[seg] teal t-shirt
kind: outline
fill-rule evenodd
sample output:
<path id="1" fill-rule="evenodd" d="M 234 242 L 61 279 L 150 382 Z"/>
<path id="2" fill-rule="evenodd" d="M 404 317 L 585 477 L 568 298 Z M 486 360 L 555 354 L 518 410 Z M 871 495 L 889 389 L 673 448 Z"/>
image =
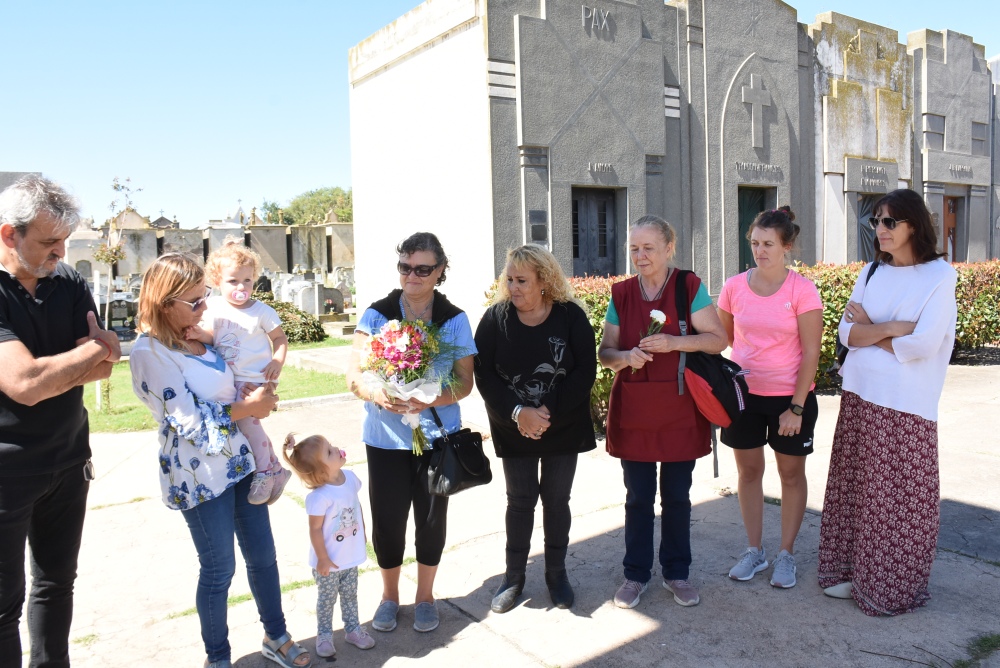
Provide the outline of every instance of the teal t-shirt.
<path id="1" fill-rule="evenodd" d="M 701 283 L 692 302 L 691 309 L 692 313 L 696 312 L 707 306 L 712 306 L 712 300 L 708 293 L 704 283 Z M 620 320 L 614 305 L 613 299 L 610 299 L 608 308 L 605 317 L 605 321 L 616 326 L 620 325 Z"/>

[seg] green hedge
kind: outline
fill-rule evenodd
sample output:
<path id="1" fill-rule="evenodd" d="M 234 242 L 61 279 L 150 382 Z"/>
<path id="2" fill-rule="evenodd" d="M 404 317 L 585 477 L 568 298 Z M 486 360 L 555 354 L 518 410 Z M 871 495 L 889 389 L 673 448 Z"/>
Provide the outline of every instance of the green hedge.
<path id="1" fill-rule="evenodd" d="M 299 309 L 291 303 L 275 300 L 273 293 L 269 292 L 255 292 L 254 297 L 275 309 L 282 323 L 282 328 L 290 343 L 304 343 L 324 340 L 327 336 L 318 318 Z"/>
<path id="2" fill-rule="evenodd" d="M 958 273 L 956 292 L 958 307 L 958 317 L 956 331 L 956 349 L 965 350 L 1000 344 L 1000 260 L 981 263 L 954 265 Z M 824 330 L 817 384 L 822 387 L 838 384 L 836 374 L 830 371 L 835 358 L 837 327 L 863 263 L 855 263 L 847 265 L 821 264 L 813 266 L 799 265 L 794 268 L 816 284 L 824 305 Z M 585 305 L 598 342 L 603 334 L 603 320 L 610 297 L 611 286 L 628 276 L 571 278 L 577 296 Z M 607 413 L 607 405 L 614 374 L 598 364 L 598 373 L 591 397 L 591 409 L 595 424 L 599 431 L 603 431 Z M 487 293 L 487 299 L 492 293 L 492 287 Z"/>

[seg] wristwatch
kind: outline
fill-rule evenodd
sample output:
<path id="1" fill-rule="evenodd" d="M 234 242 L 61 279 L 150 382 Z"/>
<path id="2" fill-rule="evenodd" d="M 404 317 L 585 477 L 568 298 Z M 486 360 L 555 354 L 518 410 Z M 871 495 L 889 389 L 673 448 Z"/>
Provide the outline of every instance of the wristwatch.
<path id="1" fill-rule="evenodd" d="M 523 408 L 523 405 L 516 405 L 511 415 L 511 418 L 516 424 L 518 419 L 519 414 Z"/>
<path id="2" fill-rule="evenodd" d="M 804 412 L 804 407 L 800 405 L 794 403 L 790 405 L 789 409 L 794 415 L 798 416 L 802 416 Z"/>

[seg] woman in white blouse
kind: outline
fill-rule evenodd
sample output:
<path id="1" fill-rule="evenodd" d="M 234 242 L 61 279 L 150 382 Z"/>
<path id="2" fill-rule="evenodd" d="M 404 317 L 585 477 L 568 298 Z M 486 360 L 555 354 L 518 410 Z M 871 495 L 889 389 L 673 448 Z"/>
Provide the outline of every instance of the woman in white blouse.
<path id="1" fill-rule="evenodd" d="M 310 666 L 310 654 L 291 640 L 285 627 L 275 550 L 267 506 L 250 504 L 247 500 L 255 464 L 247 441 L 235 424 L 242 417 L 265 418 L 274 408 L 278 397 L 260 386 L 243 398 L 237 398 L 232 371 L 213 347 L 184 336 L 201 319 L 207 294 L 202 266 L 194 257 L 180 253 L 167 253 L 156 260 L 145 272 L 139 300 L 139 328 L 142 333 L 129 356 L 134 392 L 149 409 L 158 424 L 160 482 L 166 506 L 183 512 L 201 563 L 196 599 L 208 668 L 230 668 L 231 656 L 227 623 L 227 595 L 235 567 L 234 536 L 238 539 L 265 634 L 262 655 L 287 668 Z"/>
<path id="2" fill-rule="evenodd" d="M 939 253 L 932 218 L 920 195 L 910 190 L 896 190 L 879 199 L 869 222 L 877 232 L 875 273 L 867 265 L 861 272 L 839 328 L 840 339 L 851 350 L 842 369 L 843 393 L 834 439 L 822 518 L 818 572 L 820 584 L 828 596 L 853 599 L 867 615 L 897 615 L 923 606 L 931 598 L 927 588 L 939 530 L 939 483 L 937 441 L 937 408 L 954 342 L 956 317 L 956 272 Z"/>

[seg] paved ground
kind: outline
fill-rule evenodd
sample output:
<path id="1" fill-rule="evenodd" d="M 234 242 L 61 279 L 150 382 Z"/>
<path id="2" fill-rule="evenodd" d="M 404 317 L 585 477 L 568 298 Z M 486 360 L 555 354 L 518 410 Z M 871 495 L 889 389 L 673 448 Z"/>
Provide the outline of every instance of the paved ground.
<path id="1" fill-rule="evenodd" d="M 622 577 L 624 497 L 619 463 L 600 449 L 581 457 L 572 503 L 574 519 L 568 563 L 578 602 L 571 611 L 552 609 L 544 586 L 539 512 L 524 602 L 506 615 L 491 614 L 488 606 L 504 564 L 504 494 L 500 464 L 494 460 L 495 482 L 451 500 L 448 546 L 435 588 L 442 621 L 437 631 L 420 635 L 411 628 L 415 565 L 405 565 L 399 627 L 389 635 L 373 632 L 378 644 L 366 653 L 344 643 L 339 618 L 333 622 L 340 661 L 359 666 L 402 666 L 414 664 L 507 666 L 901 666 L 911 662 L 943 666 L 965 656 L 964 645 L 979 634 L 1000 632 L 1000 500 L 997 496 L 996 434 L 1000 432 L 1000 380 L 997 367 L 951 367 L 941 411 L 942 531 L 931 581 L 932 603 L 915 614 L 876 619 L 864 616 L 852 602 L 825 598 L 816 583 L 817 545 L 823 494 L 838 397 L 821 397 L 816 453 L 809 459 L 809 508 L 797 546 L 799 585 L 787 591 L 770 588 L 767 571 L 749 583 L 733 583 L 725 574 L 746 545 L 734 490 L 736 479 L 731 453 L 722 447 L 719 478 L 713 478 L 711 456 L 698 462 L 693 491 L 693 581 L 701 586 L 702 604 L 693 608 L 679 608 L 656 580 L 635 610 L 617 610 L 610 601 Z M 93 436 L 98 479 L 91 490 L 72 633 L 74 666 L 201 666 L 204 658 L 193 604 L 198 562 L 182 518 L 159 501 L 154 438 L 151 433 Z M 308 546 L 302 487 L 295 480 L 271 510 L 282 580 L 289 587 L 283 601 L 291 633 L 311 649 L 315 639 L 315 592 L 306 562 Z M 348 398 L 284 406 L 265 425 L 277 439 L 289 430 L 322 433 L 348 451 L 353 470 L 366 482 L 363 445 L 359 441 L 361 404 Z M 270 666 L 259 654 L 262 631 L 252 601 L 232 605 L 229 618 L 234 664 L 242 668 Z M 380 576 L 370 563 L 360 579 L 360 615 L 368 624 L 381 596 Z M 774 553 L 778 542 L 780 507 L 765 506 L 765 546 Z M 484 427 L 487 422 L 478 397 L 462 402 L 466 422 Z M 764 482 L 767 495 L 780 496 L 773 465 Z M 230 591 L 234 596 L 250 591 L 240 569 Z M 332 353 L 331 365 L 342 365 L 347 348 Z"/>

